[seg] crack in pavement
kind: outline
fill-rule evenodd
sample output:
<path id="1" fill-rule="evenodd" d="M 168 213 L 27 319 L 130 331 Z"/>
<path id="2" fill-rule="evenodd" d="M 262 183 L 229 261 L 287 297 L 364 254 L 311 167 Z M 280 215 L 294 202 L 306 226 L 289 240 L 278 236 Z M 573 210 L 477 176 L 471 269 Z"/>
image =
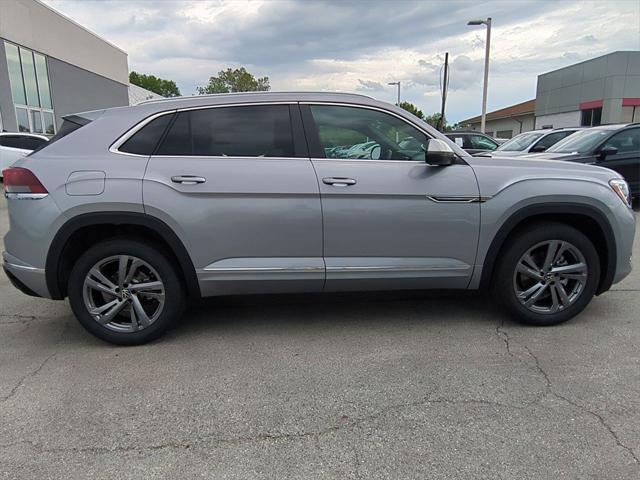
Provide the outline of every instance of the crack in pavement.
<path id="1" fill-rule="evenodd" d="M 43 370 L 46 365 L 58 354 L 58 348 L 64 337 L 68 325 L 69 324 L 65 323 L 61 331 L 60 337 L 54 346 L 55 350 L 49 355 L 33 370 L 24 375 L 10 391 L 7 395 L 3 396 L 0 400 L 0 404 L 4 404 L 15 396 L 19 390 L 24 385 L 27 380 L 34 377 Z"/>
<path id="2" fill-rule="evenodd" d="M 145 446 L 86 447 L 57 447 L 49 448 L 30 440 L 22 440 L 6 444 L 0 445 L 0 449 L 8 449 L 20 445 L 28 445 L 40 453 L 64 453 L 68 452 L 97 454 L 152 451 L 167 449 L 178 449 L 185 450 L 195 447 L 199 442 L 212 446 L 238 445 L 259 442 L 267 442 L 290 441 L 308 438 L 314 439 L 349 428 L 354 428 L 363 423 L 375 420 L 391 412 L 400 411 L 407 408 L 436 404 L 466 405 L 471 404 L 504 408 L 513 408 L 520 409 L 524 407 L 483 400 L 472 399 L 460 400 L 441 398 L 430 398 L 430 394 L 419 401 L 395 404 L 386 407 L 375 413 L 345 421 L 341 424 L 332 425 L 323 429 L 308 432 L 284 433 L 273 434 L 265 433 L 249 436 L 243 436 L 231 438 L 214 438 L 216 435 L 203 435 L 195 438 L 191 441 L 174 442 Z"/>
<path id="3" fill-rule="evenodd" d="M 526 344 L 521 344 L 527 353 L 535 362 L 535 369 L 544 379 L 546 385 L 545 392 L 538 400 L 539 401 L 546 395 L 550 395 L 574 407 L 596 419 L 607 431 L 614 440 L 617 446 L 625 450 L 632 458 L 637 465 L 640 465 L 640 459 L 633 449 L 623 443 L 614 429 L 607 422 L 602 415 L 582 405 L 555 391 L 550 377 L 547 372 L 543 369 L 538 358 Z M 522 358 L 513 354 L 510 343 L 511 341 L 509 335 L 504 329 L 504 319 L 496 328 L 496 334 L 504 342 L 508 354 L 529 366 Z"/>

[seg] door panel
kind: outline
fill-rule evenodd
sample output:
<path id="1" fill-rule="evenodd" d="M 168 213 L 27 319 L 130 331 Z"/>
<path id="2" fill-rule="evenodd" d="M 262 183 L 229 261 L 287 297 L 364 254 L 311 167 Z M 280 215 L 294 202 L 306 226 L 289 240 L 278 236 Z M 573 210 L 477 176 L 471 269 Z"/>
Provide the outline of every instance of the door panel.
<path id="1" fill-rule="evenodd" d="M 622 131 L 616 134 L 604 143 L 601 148 L 612 147 L 618 149 L 618 153 L 614 155 L 610 155 L 605 158 L 597 163 L 604 167 L 609 168 L 621 174 L 628 183 L 631 191 L 634 196 L 640 195 L 640 128 L 630 128 Z"/>
<path id="2" fill-rule="evenodd" d="M 476 254 L 480 217 L 479 190 L 473 169 L 462 162 L 448 166 L 431 166 L 424 161 L 430 137 L 400 116 L 382 109 L 339 105 L 300 105 L 313 164 L 318 178 L 323 209 L 324 257 L 327 272 L 325 290 L 393 289 L 420 288 L 466 288 L 471 277 Z"/>
<path id="3" fill-rule="evenodd" d="M 151 157 L 143 185 L 145 212 L 159 217 L 175 229 L 189 251 L 196 268 L 203 295 L 289 291 L 320 291 L 324 281 L 324 270 L 316 268 L 322 264 L 322 222 L 318 185 L 309 159 L 241 158 L 206 158 Z M 171 176 L 190 175 L 206 178 L 206 182 L 198 184 L 175 184 Z M 274 276 L 274 270 L 265 270 L 279 260 L 282 267 L 290 266 L 291 270 Z M 232 276 L 229 268 L 236 268 Z"/>
<path id="4" fill-rule="evenodd" d="M 479 197 L 478 188 L 472 169 L 465 164 L 438 168 L 424 163 L 362 160 L 358 161 L 326 159 L 314 159 L 313 163 L 319 178 L 340 177 L 355 179 L 357 184 L 344 187 L 337 187 L 320 183 L 324 223 L 324 252 L 327 271 L 325 290 L 431 288 L 465 288 L 471 276 L 475 259 L 479 225 L 480 203 L 469 201 Z M 448 201 L 437 201 L 438 197 L 461 197 Z"/>
<path id="5" fill-rule="evenodd" d="M 324 282 L 324 263 L 322 259 L 322 218 L 318 183 L 306 150 L 302 153 L 288 130 L 299 116 L 289 119 L 289 105 L 277 105 L 270 111 L 263 111 L 261 106 L 222 107 L 203 110 L 179 113 L 156 153 L 150 158 L 143 185 L 145 211 L 163 220 L 173 228 L 185 244 L 195 266 L 203 295 L 304 291 L 320 291 Z M 188 155 L 179 155 L 186 145 Z M 284 152 L 290 153 L 291 157 L 278 156 Z"/>

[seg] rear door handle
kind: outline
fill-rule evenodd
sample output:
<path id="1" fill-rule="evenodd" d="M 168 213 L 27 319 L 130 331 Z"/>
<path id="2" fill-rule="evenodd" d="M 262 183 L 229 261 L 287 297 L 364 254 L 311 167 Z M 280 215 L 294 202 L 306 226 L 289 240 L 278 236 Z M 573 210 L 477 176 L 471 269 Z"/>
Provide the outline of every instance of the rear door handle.
<path id="1" fill-rule="evenodd" d="M 323 183 L 337 187 L 345 187 L 354 185 L 358 182 L 355 179 L 343 177 L 326 177 L 322 179 Z"/>
<path id="2" fill-rule="evenodd" d="M 171 178 L 172 182 L 187 185 L 193 185 L 203 183 L 207 180 L 203 177 L 188 175 L 180 175 L 178 176 L 172 176 Z"/>

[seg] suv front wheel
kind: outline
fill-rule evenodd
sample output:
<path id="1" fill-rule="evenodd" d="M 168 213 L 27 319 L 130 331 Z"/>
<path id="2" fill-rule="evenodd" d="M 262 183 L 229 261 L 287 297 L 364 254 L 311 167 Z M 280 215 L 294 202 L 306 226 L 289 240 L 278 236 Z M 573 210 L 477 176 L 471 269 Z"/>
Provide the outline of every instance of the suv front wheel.
<path id="1" fill-rule="evenodd" d="M 518 322 L 534 325 L 554 325 L 570 319 L 582 311 L 595 294 L 600 276 L 600 264 L 597 252 L 591 241 L 583 233 L 563 223 L 540 223 L 520 231 L 508 241 L 507 245 L 503 250 L 493 280 L 494 295 L 507 309 Z"/>
<path id="2" fill-rule="evenodd" d="M 161 336 L 180 316 L 184 307 L 184 291 L 178 275 L 164 253 L 137 240 L 123 239 L 114 239 L 97 244 L 81 255 L 74 265 L 69 278 L 68 291 L 71 307 L 79 322 L 91 333 L 108 342 L 123 345 L 136 345 L 146 343 Z"/>

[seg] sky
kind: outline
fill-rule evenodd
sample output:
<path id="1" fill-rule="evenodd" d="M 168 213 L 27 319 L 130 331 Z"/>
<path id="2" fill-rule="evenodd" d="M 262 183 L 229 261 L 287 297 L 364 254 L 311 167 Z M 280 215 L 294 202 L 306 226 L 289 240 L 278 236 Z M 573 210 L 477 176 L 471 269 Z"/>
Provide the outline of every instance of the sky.
<path id="1" fill-rule="evenodd" d="M 449 52 L 450 77 L 447 101 L 447 120 L 452 123 L 480 114 L 481 106 L 486 30 L 485 26 L 466 26 L 467 20 L 492 17 L 488 111 L 535 98 L 536 75 L 617 50 L 640 50 L 640 0 L 474 0 L 470 1 L 348 0 L 215 0 L 209 1 L 133 0 L 43 0 L 49 5 L 127 52 L 130 70 L 175 80 L 183 95 L 191 95 L 221 69 L 243 66 L 256 76 L 269 76 L 272 90 L 341 91 L 362 93 L 395 104 L 396 88 L 387 83 L 401 81 L 401 100 L 412 102 L 427 115 L 440 110 L 440 81 L 445 52 Z"/>

